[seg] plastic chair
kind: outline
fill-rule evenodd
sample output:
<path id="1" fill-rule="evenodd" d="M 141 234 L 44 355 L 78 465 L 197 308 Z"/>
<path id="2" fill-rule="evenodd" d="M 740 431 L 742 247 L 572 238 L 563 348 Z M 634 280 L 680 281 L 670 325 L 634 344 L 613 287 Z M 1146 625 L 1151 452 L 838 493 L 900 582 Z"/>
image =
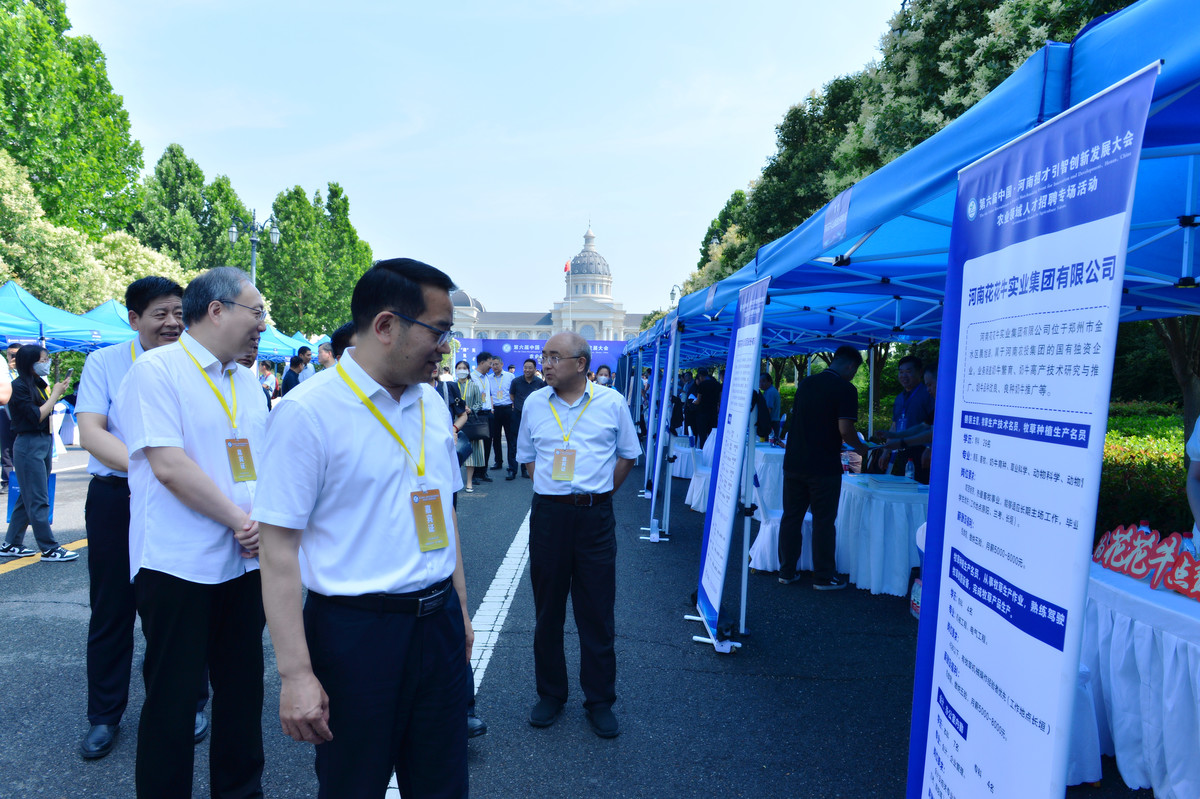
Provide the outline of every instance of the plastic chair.
<path id="1" fill-rule="evenodd" d="M 768 572 L 777 572 L 780 566 L 778 555 L 779 529 L 783 513 L 782 508 L 775 508 L 764 493 L 755 475 L 755 500 L 763 517 L 758 532 L 750 548 L 750 567 L 756 570 Z M 802 528 L 802 548 L 797 570 L 804 571 L 811 571 L 813 567 L 812 560 L 812 518 L 811 513 L 806 512 Z"/>

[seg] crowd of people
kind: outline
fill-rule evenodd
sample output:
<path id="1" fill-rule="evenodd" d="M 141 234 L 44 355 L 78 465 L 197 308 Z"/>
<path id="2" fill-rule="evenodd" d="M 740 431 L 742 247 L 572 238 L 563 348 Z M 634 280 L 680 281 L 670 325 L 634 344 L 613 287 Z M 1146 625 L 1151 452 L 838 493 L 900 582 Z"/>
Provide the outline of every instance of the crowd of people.
<path id="1" fill-rule="evenodd" d="M 421 261 L 395 259 L 376 263 L 353 289 L 349 322 L 317 350 L 318 372 L 307 347 L 293 360 L 281 386 L 270 369 L 253 368 L 266 314 L 262 297 L 243 271 L 227 267 L 210 269 L 183 288 L 163 277 L 141 278 L 125 292 L 133 340 L 93 352 L 85 361 L 76 410 L 91 477 L 85 511 L 91 605 L 87 651 L 88 729 L 79 749 L 85 759 L 105 757 L 116 744 L 128 701 L 137 617 L 145 638 L 145 694 L 137 729 L 135 779 L 138 797 L 191 797 L 195 744 L 211 732 L 209 767 L 213 797 L 262 797 L 264 627 L 269 627 L 281 679 L 280 720 L 285 734 L 313 744 L 321 797 L 383 796 L 393 772 L 404 796 L 467 796 L 466 740 L 487 730 L 473 711 L 472 644 L 456 503 L 489 462 L 532 481 L 530 556 L 535 606 L 533 727 L 554 724 L 569 697 L 563 642 L 566 599 L 572 596 L 580 630 L 581 684 L 589 725 L 603 739 L 617 736 L 614 636 L 616 538 L 612 499 L 641 451 L 628 408 L 602 365 L 591 380 L 588 342 L 571 332 L 554 335 L 518 375 L 485 352 L 445 382 L 438 380 L 453 321 L 450 277 Z M 13 516 L 2 554 L 30 558 L 22 537 L 32 525 L 44 562 L 77 558 L 54 540 L 49 524 L 50 413 L 71 380 L 47 384 L 48 353 L 36 344 L 14 350 L 7 403 L 22 504 Z M 487 431 L 471 442 L 465 431 L 471 417 Z M 211 685 L 211 721 L 204 715 Z"/>

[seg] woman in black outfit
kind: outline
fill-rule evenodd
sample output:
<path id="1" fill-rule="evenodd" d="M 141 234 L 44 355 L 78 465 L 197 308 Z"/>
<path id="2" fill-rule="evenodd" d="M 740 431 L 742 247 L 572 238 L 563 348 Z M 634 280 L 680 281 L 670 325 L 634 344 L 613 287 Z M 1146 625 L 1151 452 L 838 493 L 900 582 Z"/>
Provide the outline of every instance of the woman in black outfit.
<path id="1" fill-rule="evenodd" d="M 12 393 L 8 408 L 15 441 L 13 447 L 13 461 L 20 492 L 20 502 L 14 509 L 0 555 L 7 557 L 27 557 L 38 553 L 23 546 L 26 530 L 31 524 L 44 562 L 67 562 L 77 558 L 78 554 L 61 547 L 53 537 L 49 521 L 49 479 L 54 442 L 50 431 L 50 416 L 55 405 L 65 392 L 69 381 L 64 380 L 50 387 L 44 378 L 49 374 L 49 354 L 41 345 L 29 344 L 21 347 L 15 358 L 17 375 L 12 384 Z"/>

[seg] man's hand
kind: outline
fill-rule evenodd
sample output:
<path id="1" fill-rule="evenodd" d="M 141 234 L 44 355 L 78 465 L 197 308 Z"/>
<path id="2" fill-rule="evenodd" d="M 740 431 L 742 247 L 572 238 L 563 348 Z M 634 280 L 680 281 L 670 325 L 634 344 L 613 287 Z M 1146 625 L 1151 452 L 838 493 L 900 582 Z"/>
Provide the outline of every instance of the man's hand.
<path id="1" fill-rule="evenodd" d="M 283 733 L 297 741 L 319 744 L 333 739 L 329 726 L 329 700 L 320 683 L 311 672 L 293 678 L 283 677 L 280 695 L 280 716 Z"/>
<path id="2" fill-rule="evenodd" d="M 249 514 L 245 514 L 245 519 L 236 527 L 232 527 L 235 537 L 243 549 L 241 556 L 247 559 L 257 557 L 259 552 L 259 528 L 258 523 L 250 518 Z"/>
<path id="3" fill-rule="evenodd" d="M 466 657 L 469 664 L 472 656 L 474 638 L 475 637 L 472 623 L 465 607 L 463 609 L 463 615 L 465 631 L 465 643 Z"/>

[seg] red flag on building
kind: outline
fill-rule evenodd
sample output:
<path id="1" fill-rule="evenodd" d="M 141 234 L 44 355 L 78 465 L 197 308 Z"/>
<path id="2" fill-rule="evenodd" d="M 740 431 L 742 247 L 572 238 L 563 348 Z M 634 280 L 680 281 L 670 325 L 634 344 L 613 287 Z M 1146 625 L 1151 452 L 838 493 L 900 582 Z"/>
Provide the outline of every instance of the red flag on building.
<path id="1" fill-rule="evenodd" d="M 565 263 L 564 269 L 564 273 L 569 273 L 570 271 L 570 260 Z"/>

